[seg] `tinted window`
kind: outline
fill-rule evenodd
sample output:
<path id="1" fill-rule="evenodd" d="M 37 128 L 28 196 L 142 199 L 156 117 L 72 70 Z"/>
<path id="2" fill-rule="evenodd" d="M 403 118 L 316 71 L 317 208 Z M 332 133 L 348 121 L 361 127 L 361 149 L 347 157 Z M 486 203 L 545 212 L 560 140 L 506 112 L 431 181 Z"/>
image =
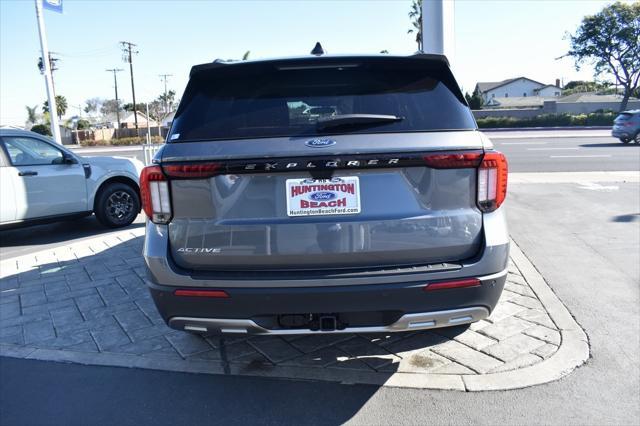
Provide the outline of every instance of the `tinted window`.
<path id="1" fill-rule="evenodd" d="M 218 68 L 197 72 L 191 78 L 173 123 L 171 141 L 317 135 L 343 133 L 409 132 L 421 131 L 475 129 L 475 122 L 448 68 L 444 64 L 423 60 L 396 59 L 295 66 L 295 62 L 278 63 L 271 62 L 224 65 Z M 376 114 L 404 117 L 401 121 L 319 128 L 316 123 L 319 119 L 346 114 Z"/>
<path id="2" fill-rule="evenodd" d="M 17 166 L 45 165 L 60 164 L 63 157 L 62 152 L 45 142 L 33 138 L 23 137 L 6 137 L 2 139 L 12 165 Z"/>

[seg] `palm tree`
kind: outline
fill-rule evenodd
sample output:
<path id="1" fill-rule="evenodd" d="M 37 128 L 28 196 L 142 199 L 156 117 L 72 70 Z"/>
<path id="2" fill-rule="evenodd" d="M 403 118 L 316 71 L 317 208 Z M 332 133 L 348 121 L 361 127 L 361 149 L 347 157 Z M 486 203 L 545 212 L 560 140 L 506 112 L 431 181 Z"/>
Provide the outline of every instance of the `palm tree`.
<path id="1" fill-rule="evenodd" d="M 412 27 L 408 31 L 409 34 L 415 32 L 416 36 L 416 41 L 418 45 L 418 51 L 423 51 L 422 40 L 422 0 L 413 0 L 410 11 L 408 15 L 410 18 Z"/>
<path id="2" fill-rule="evenodd" d="M 28 116 L 27 122 L 31 124 L 35 124 L 37 120 L 37 105 L 33 107 L 25 106 L 26 110 L 27 110 Z"/>
<path id="3" fill-rule="evenodd" d="M 68 107 L 67 101 L 65 97 L 61 95 L 55 95 L 57 115 L 60 120 L 64 114 L 65 114 Z M 48 114 L 49 110 L 48 101 L 45 101 L 43 105 L 43 112 Z"/>

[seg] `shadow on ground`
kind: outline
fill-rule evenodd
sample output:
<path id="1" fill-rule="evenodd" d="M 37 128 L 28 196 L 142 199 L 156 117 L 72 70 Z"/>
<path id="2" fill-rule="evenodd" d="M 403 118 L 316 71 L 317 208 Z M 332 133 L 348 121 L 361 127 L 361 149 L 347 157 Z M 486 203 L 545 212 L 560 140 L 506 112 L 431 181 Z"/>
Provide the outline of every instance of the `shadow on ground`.
<path id="1" fill-rule="evenodd" d="M 631 142 L 625 144 L 621 142 L 615 142 L 613 143 L 603 143 L 583 144 L 579 145 L 580 147 L 589 148 L 615 147 L 619 147 L 621 148 L 628 147 L 626 148 L 632 147 L 636 147 L 640 146 L 640 144 L 638 144 Z"/>
<path id="2" fill-rule="evenodd" d="M 103 234 L 109 233 L 114 231 L 114 229 L 106 228 L 99 223 L 94 216 L 88 216 L 83 218 L 25 227 L 0 231 L 0 258 L 7 258 L 22 254 L 31 251 L 45 249 L 49 245 L 64 243 L 77 239 L 88 238 Z M 142 216 L 138 216 L 135 222 L 128 227 L 121 229 L 136 229 L 144 226 L 144 221 Z"/>

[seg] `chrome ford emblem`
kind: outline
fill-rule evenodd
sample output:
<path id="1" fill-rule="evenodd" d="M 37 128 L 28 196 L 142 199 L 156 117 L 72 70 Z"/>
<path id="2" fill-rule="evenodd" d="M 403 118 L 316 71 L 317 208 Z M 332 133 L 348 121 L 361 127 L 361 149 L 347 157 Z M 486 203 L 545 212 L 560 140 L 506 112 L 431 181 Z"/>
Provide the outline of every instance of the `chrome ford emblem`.
<path id="1" fill-rule="evenodd" d="M 312 139 L 305 142 L 305 145 L 309 147 L 319 148 L 331 146 L 336 144 L 336 141 L 330 139 L 326 139 L 322 138 L 324 139 Z"/>

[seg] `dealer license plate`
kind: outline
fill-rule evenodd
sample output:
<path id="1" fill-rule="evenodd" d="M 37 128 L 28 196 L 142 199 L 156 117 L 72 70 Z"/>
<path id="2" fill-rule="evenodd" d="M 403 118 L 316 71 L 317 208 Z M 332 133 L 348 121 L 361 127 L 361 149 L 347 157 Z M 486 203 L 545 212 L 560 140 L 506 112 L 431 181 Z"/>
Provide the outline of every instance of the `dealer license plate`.
<path id="1" fill-rule="evenodd" d="M 287 215 L 292 216 L 337 215 L 356 214 L 361 212 L 360 198 L 359 179 L 356 175 L 347 177 L 335 177 L 331 179 L 286 179 Z"/>

